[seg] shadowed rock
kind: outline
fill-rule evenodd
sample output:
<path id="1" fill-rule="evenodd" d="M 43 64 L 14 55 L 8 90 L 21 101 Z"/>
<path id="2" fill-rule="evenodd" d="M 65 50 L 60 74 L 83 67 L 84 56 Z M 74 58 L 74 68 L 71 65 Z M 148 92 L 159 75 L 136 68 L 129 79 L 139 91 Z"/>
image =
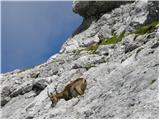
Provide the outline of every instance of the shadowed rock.
<path id="1" fill-rule="evenodd" d="M 119 7 L 120 5 L 133 2 L 134 1 L 74 1 L 72 7 L 74 9 L 72 9 L 74 12 L 80 14 L 78 15 L 85 17 L 83 18 L 87 18 L 93 16 L 99 17 L 100 16 L 107 12 L 111 12 L 111 10 L 113 10 L 115 8 Z"/>

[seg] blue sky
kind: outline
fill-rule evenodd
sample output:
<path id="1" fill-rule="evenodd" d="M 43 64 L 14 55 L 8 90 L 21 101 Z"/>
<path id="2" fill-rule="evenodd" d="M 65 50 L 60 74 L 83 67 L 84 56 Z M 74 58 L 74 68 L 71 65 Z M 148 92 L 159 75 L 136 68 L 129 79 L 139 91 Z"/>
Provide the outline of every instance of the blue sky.
<path id="1" fill-rule="evenodd" d="M 63 44 L 67 39 L 82 22 L 82 18 L 78 15 L 72 12 L 72 1 L 50 1 L 32 2 L 34 1 L 26 2 L 22 1 L 6 2 L 2 1 L 1 22 L 1 44 L 2 49 L 1 51 L 2 63 L 1 72 L 3 73 L 14 70 L 14 69 L 25 68 L 31 67 L 38 64 L 44 63 L 49 57 L 58 52 Z"/>

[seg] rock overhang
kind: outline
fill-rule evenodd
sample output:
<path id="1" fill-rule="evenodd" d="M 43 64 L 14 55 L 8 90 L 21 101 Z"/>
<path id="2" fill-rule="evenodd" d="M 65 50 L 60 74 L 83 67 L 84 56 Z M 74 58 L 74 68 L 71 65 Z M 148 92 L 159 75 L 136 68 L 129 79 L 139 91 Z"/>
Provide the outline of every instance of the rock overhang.
<path id="1" fill-rule="evenodd" d="M 135 2 L 133 1 L 129 0 L 131 1 L 74 1 L 72 7 L 73 12 L 74 12 L 85 18 L 91 17 L 92 16 L 96 16 L 98 17 L 107 12 L 111 12 L 113 9 L 125 4 Z"/>

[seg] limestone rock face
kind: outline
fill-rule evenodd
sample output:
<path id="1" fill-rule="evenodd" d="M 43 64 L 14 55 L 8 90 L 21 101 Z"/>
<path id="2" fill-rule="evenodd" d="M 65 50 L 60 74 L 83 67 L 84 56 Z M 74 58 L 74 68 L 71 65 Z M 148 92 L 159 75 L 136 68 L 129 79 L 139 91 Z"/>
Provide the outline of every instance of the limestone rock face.
<path id="1" fill-rule="evenodd" d="M 137 1 L 133 3 L 131 1 L 130 5 L 129 3 L 122 5 L 118 8 L 112 9 L 112 11 L 111 12 L 103 13 L 101 17 L 99 18 L 92 16 L 84 19 L 82 23 L 79 28 L 75 31 L 73 37 L 71 38 L 67 41 L 65 43 L 62 47 L 61 51 L 66 52 L 70 52 L 75 50 L 80 47 L 85 47 L 97 42 L 104 38 L 110 37 L 114 34 L 118 35 L 124 31 L 127 33 L 133 32 L 136 28 L 145 24 L 148 24 L 152 22 L 150 21 L 158 20 L 159 16 L 159 10 L 157 6 L 158 2 L 159 1 L 150 2 L 146 2 L 142 0 L 141 1 Z M 84 3 L 83 2 L 87 4 L 89 2 L 83 1 L 81 1 L 76 4 Z M 112 1 L 108 1 L 106 4 L 106 6 L 108 2 L 111 2 L 113 5 Z M 117 2 L 114 1 L 115 5 Z M 89 1 L 90 5 L 92 2 L 90 3 Z"/>
<path id="2" fill-rule="evenodd" d="M 88 118 L 111 119 L 115 118 L 128 119 L 148 118 L 153 119 L 158 118 L 159 111 L 158 88 L 158 78 L 159 70 L 158 72 L 159 62 L 158 58 L 159 50 L 159 24 L 157 23 L 158 17 L 158 2 L 155 1 L 151 2 L 138 1 L 134 2 L 128 2 L 123 4 L 120 2 L 95 2 L 87 2 L 77 1 L 73 3 L 73 10 L 77 13 L 84 17 L 84 21 L 78 29 L 74 33 L 64 44 L 61 49 L 60 52 L 52 56 L 44 63 L 33 68 L 24 70 L 17 70 L 3 74 L 1 74 L 1 111 L 2 115 L 1 118 L 24 118 L 29 119 L 44 118 L 42 119 L 51 118 L 79 118 L 84 119 Z M 84 95 L 78 98 L 74 98 L 68 101 L 61 99 L 55 107 L 51 107 L 51 102 L 47 95 L 47 91 L 55 93 L 55 86 L 58 92 L 61 92 L 67 84 L 80 77 L 87 79 L 87 88 Z M 102 14 L 97 17 L 97 15 Z"/>
<path id="3" fill-rule="evenodd" d="M 117 2 L 113 1 L 74 1 L 72 7 L 73 7 L 73 11 L 76 13 L 77 13 L 81 16 L 85 17 L 86 18 L 92 16 L 99 16 L 103 14 L 103 13 L 110 12 L 115 8 L 116 8 L 123 4 L 130 3 L 133 1 L 115 1 Z"/>

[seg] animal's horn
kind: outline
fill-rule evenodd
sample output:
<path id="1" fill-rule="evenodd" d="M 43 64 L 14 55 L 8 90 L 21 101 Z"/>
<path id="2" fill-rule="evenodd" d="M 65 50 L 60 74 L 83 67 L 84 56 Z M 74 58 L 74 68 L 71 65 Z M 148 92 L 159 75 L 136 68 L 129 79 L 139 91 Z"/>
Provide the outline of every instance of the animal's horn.
<path id="1" fill-rule="evenodd" d="M 47 94 L 49 95 L 47 96 L 51 98 L 51 94 L 49 92 L 49 88 L 47 88 Z"/>
<path id="2" fill-rule="evenodd" d="M 55 87 L 55 92 L 58 93 L 56 88 Z"/>
<path id="3" fill-rule="evenodd" d="M 58 93 L 57 90 L 57 88 L 58 84 L 57 84 L 54 89 L 55 89 L 55 92 Z"/>

